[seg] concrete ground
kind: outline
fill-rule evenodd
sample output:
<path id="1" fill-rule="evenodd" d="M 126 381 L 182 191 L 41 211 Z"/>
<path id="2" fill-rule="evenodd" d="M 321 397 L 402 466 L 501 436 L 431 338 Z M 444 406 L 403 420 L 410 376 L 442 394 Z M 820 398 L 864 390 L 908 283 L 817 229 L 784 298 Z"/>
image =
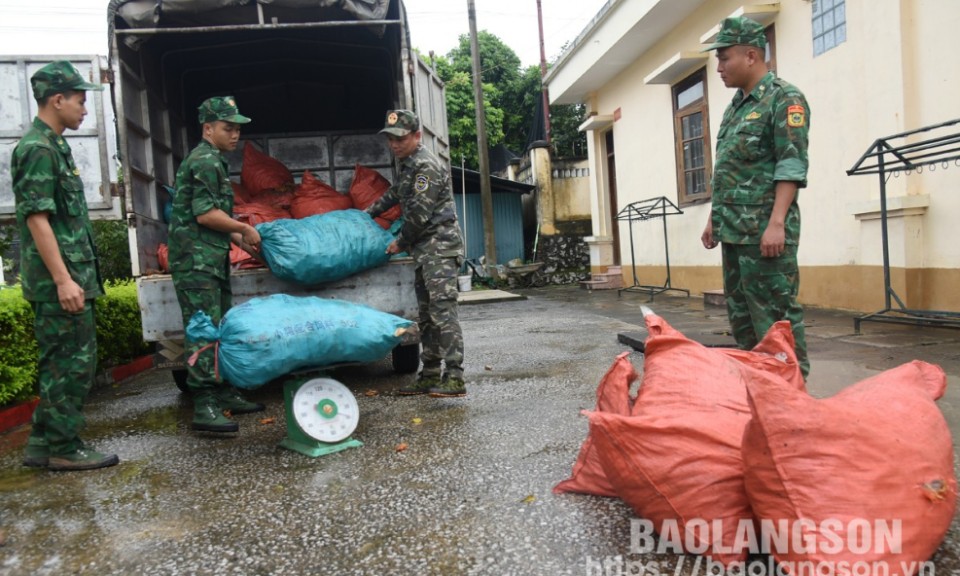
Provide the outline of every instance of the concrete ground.
<path id="1" fill-rule="evenodd" d="M 618 342 L 618 334 L 642 334 L 641 305 L 647 305 L 688 336 L 703 340 L 725 339 L 726 313 L 697 299 L 660 295 L 652 303 L 642 294 L 553 287 L 520 291 L 526 299 L 463 305 L 462 310 L 469 396 L 460 400 L 396 396 L 393 391 L 414 377 L 393 375 L 389 362 L 339 369 L 332 375 L 354 390 L 362 416 L 354 434 L 365 446 L 314 459 L 276 446 L 286 436 L 281 385 L 272 383 L 249 394 L 268 405 L 267 413 L 239 416 L 240 433 L 222 439 L 189 431 L 191 404 L 176 388 L 168 372 L 150 372 L 124 384 L 96 390 L 89 400 L 87 440 L 98 449 L 119 453 L 118 467 L 82 473 L 57 473 L 20 467 L 25 428 L 0 436 L 0 574 L 5 575 L 367 575 L 422 574 L 535 575 L 641 573 L 598 570 L 616 557 L 642 560 L 629 554 L 631 511 L 616 499 L 551 494 L 552 485 L 568 477 L 588 427 L 579 410 L 593 408 L 597 384 L 618 353 L 629 348 Z M 868 323 L 854 336 L 852 314 L 829 310 L 807 310 L 808 338 L 812 367 L 808 388 L 816 396 L 827 396 L 863 378 L 916 358 L 939 364 L 948 374 L 948 390 L 940 405 L 954 435 L 960 426 L 960 331 Z M 960 526 L 956 521 L 933 560 L 938 574 L 960 574 Z M 646 573 L 695 574 L 692 558 L 645 555 Z M 640 370 L 644 358 L 638 353 L 630 357 Z"/>

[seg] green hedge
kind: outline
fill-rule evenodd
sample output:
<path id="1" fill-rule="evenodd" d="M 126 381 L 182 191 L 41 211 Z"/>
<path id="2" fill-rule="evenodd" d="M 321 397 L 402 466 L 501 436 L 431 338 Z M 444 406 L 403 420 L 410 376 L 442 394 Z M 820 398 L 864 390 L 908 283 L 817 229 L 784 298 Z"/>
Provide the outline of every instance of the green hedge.
<path id="1" fill-rule="evenodd" d="M 0 289 L 0 406 L 36 395 L 37 363 L 38 353 L 33 331 L 33 312 L 29 304 L 23 298 L 19 287 Z M 106 284 L 106 295 L 96 300 L 96 315 L 98 350 L 98 370 L 127 362 L 152 351 L 152 346 L 142 341 L 140 315 L 135 283 L 131 281 Z"/>

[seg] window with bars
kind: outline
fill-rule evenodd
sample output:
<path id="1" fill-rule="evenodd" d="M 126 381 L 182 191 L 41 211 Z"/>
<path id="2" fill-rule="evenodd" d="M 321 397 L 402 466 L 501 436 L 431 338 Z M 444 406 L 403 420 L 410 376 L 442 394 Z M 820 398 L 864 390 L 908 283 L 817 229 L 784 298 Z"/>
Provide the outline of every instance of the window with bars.
<path id="1" fill-rule="evenodd" d="M 846 37 L 845 0 L 813 0 L 812 7 L 812 21 L 813 53 L 815 57 L 831 49 L 844 42 Z"/>
<path id="2" fill-rule="evenodd" d="M 678 200 L 680 205 L 688 205 L 710 199 L 711 162 L 706 94 L 705 67 L 673 86 L 673 101 L 678 181 Z"/>

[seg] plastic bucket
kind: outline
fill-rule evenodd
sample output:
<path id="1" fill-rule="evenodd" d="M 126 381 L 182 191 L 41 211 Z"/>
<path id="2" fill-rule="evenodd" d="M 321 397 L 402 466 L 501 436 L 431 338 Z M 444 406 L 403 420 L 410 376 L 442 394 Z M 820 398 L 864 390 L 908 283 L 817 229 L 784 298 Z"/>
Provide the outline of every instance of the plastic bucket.
<path id="1" fill-rule="evenodd" d="M 471 275 L 463 275 L 458 277 L 458 287 L 460 292 L 466 292 L 471 291 L 472 287 L 471 282 Z"/>

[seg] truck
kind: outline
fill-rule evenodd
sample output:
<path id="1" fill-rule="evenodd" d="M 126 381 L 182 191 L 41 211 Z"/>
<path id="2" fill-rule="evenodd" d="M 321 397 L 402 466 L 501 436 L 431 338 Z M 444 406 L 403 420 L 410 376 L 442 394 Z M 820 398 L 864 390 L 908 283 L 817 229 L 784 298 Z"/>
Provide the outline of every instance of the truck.
<path id="1" fill-rule="evenodd" d="M 201 137 L 196 108 L 209 96 L 232 95 L 251 123 L 245 125 L 237 151 L 227 154 L 231 180 L 239 182 L 244 146 L 251 144 L 284 164 L 297 178 L 307 171 L 345 194 L 358 165 L 373 168 L 393 182 L 399 170 L 379 132 L 388 109 L 414 109 L 421 119 L 423 143 L 449 165 L 449 143 L 442 81 L 412 49 L 403 0 L 178 0 L 160 3 L 150 0 L 112 0 L 108 6 L 109 56 L 69 56 L 82 73 L 109 86 L 107 91 L 87 93 L 90 113 L 79 131 L 67 135 L 81 170 L 92 218 L 124 218 L 128 226 L 132 269 L 137 285 L 144 341 L 157 343 L 156 367 L 171 369 L 177 385 L 184 390 L 183 323 L 170 275 L 161 272 L 157 249 L 168 238 L 164 212 L 179 164 Z M 413 320 L 418 316 L 412 259 L 395 258 L 385 265 L 335 282 L 309 286 L 280 280 L 264 268 L 232 271 L 231 284 L 235 303 L 270 294 L 312 295 L 357 302 Z M 37 68 L 57 58 L 0 58 L 0 102 L 13 94 L 21 100 L 16 118 L 3 119 L 8 106 L 0 106 L 0 147 L 22 134 L 37 108 L 29 96 L 29 77 Z M 413 330 L 392 353 L 393 368 L 400 373 L 415 372 L 419 364 L 419 336 Z M 9 169 L 5 162 L 0 175 L 0 218 L 13 216 Z"/>

